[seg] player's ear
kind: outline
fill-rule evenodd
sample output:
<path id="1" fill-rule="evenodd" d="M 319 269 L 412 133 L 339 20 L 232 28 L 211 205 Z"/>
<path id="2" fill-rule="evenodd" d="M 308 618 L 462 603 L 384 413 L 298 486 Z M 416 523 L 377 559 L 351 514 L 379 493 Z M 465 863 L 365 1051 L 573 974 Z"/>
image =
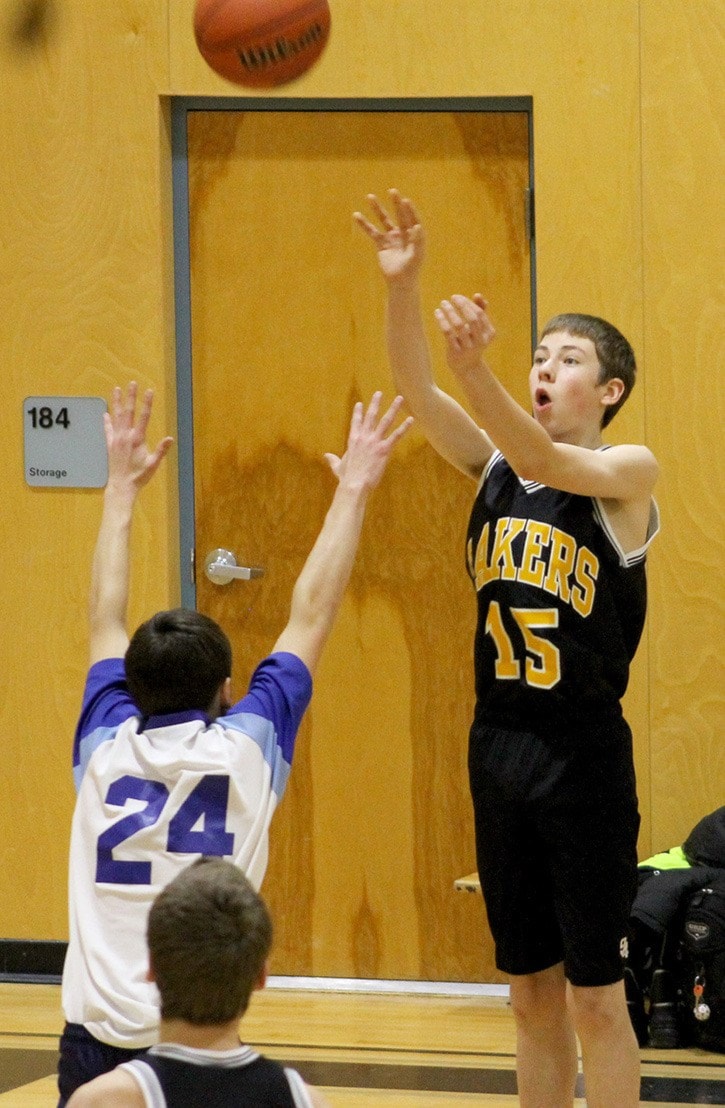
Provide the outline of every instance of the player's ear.
<path id="1" fill-rule="evenodd" d="M 231 677 L 226 677 L 220 689 L 220 702 L 221 708 L 224 712 L 231 707 L 233 703 L 232 694 Z"/>
<path id="2" fill-rule="evenodd" d="M 260 990 L 264 988 L 266 984 L 268 976 L 268 964 L 266 960 L 260 972 L 257 980 L 254 986 L 254 990 Z"/>
<path id="3" fill-rule="evenodd" d="M 602 387 L 601 403 L 607 407 L 617 404 L 623 395 L 625 388 L 624 382 L 619 378 L 614 377 L 605 382 Z"/>
<path id="4" fill-rule="evenodd" d="M 156 981 L 156 977 L 151 960 L 146 972 L 146 980 L 152 983 Z"/>

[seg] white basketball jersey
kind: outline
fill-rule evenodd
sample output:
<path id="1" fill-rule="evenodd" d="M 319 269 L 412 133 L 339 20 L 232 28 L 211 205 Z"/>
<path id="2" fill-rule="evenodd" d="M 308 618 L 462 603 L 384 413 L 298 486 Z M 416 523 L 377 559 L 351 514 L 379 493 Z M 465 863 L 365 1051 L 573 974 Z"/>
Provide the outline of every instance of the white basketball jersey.
<path id="1" fill-rule="evenodd" d="M 311 695 L 311 675 L 297 656 L 280 652 L 266 658 L 254 672 L 247 695 L 223 717 L 213 722 L 197 711 L 146 719 L 141 730 L 138 710 L 127 693 L 122 659 L 107 659 L 90 668 L 74 748 L 74 770 L 78 792 L 71 833 L 69 881 L 70 938 L 63 975 L 62 1002 L 67 1022 L 82 1024 L 100 1041 L 125 1048 L 143 1048 L 155 1042 L 158 1019 L 158 994 L 147 980 L 146 922 L 155 895 L 186 866 L 202 855 L 224 856 L 239 866 L 258 889 L 267 865 L 269 824 L 287 781 L 297 730 Z"/>

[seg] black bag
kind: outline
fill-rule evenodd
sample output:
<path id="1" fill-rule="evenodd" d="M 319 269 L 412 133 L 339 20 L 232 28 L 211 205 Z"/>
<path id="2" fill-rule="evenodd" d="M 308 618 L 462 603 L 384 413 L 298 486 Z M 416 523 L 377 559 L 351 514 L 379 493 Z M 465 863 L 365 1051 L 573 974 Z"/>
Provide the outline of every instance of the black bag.
<path id="1" fill-rule="evenodd" d="M 680 1009 L 677 984 L 673 969 L 675 962 L 675 952 L 679 947 L 676 925 L 663 933 L 654 930 L 634 918 L 630 924 L 628 951 L 624 969 L 625 992 L 630 1019 L 640 1046 L 667 1049 L 677 1048 L 682 1045 Z"/>
<path id="2" fill-rule="evenodd" d="M 683 1044 L 697 1046 L 710 1051 L 725 1053 L 725 874 L 689 895 L 679 922 L 679 938 L 674 958 L 673 973 L 677 987 L 678 1021 Z"/>
<path id="3" fill-rule="evenodd" d="M 625 990 L 631 1020 L 640 1045 L 667 1049 L 683 1045 L 699 1046 L 707 1050 L 725 1053 L 725 805 L 699 820 L 681 848 L 688 866 L 659 869 L 645 862 L 639 866 L 639 886 L 630 921 L 629 948 L 624 970 Z"/>

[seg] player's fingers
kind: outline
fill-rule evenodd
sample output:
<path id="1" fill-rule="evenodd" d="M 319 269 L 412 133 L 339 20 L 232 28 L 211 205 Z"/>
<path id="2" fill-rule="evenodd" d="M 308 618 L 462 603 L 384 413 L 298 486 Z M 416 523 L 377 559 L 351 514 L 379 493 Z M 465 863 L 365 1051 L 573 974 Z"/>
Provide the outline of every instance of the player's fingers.
<path id="1" fill-rule="evenodd" d="M 361 426 L 363 417 L 363 407 L 362 403 L 358 401 L 354 405 L 352 413 L 348 438 L 348 444 L 356 434 L 357 435 Z"/>
<path id="2" fill-rule="evenodd" d="M 449 300 L 443 300 L 439 306 L 439 310 L 448 323 L 451 329 L 458 331 L 465 325 L 466 321 L 454 303 L 454 296 Z"/>
<path id="3" fill-rule="evenodd" d="M 324 459 L 328 464 L 333 474 L 336 476 L 338 475 L 342 464 L 342 460 L 339 456 L 329 452 L 324 454 Z"/>
<path id="4" fill-rule="evenodd" d="M 367 431 L 375 428 L 377 424 L 380 404 L 382 397 L 382 391 L 376 390 L 373 394 L 365 412 L 364 411 L 363 425 Z"/>
<path id="5" fill-rule="evenodd" d="M 137 395 L 137 382 L 131 381 L 128 385 L 125 398 L 121 402 L 118 414 L 119 423 L 125 427 L 133 426 Z"/>
<path id="6" fill-rule="evenodd" d="M 434 317 L 436 320 L 442 333 L 447 337 L 450 335 L 454 334 L 454 329 L 447 315 L 441 307 L 439 307 L 434 310 Z"/>
<path id="7" fill-rule="evenodd" d="M 377 425 L 378 434 L 382 437 L 384 437 L 396 418 L 400 409 L 404 402 L 404 398 L 400 395 L 395 397 L 387 410 L 380 419 Z"/>
<path id="8" fill-rule="evenodd" d="M 481 321 L 483 309 L 471 299 L 465 296 L 458 294 L 454 294 L 451 298 L 457 312 L 463 323 L 475 324 Z"/>
<path id="9" fill-rule="evenodd" d="M 368 194 L 367 198 L 370 205 L 383 227 L 387 230 L 393 230 L 395 226 L 387 211 L 383 206 L 378 198 L 375 194 Z"/>
<path id="10" fill-rule="evenodd" d="M 166 455 L 173 444 L 174 440 L 172 436 L 165 436 L 159 443 L 156 450 L 156 454 L 162 459 Z"/>
<path id="11" fill-rule="evenodd" d="M 420 217 L 414 204 L 409 198 L 406 198 L 404 202 L 407 214 L 410 221 L 411 225 L 421 226 L 422 222 Z"/>
<path id="12" fill-rule="evenodd" d="M 398 189 L 390 189 L 388 193 L 394 206 L 398 227 L 404 237 L 414 241 L 418 238 L 421 230 L 418 219 L 409 199 L 402 197 Z"/>
<path id="13" fill-rule="evenodd" d="M 140 438 L 144 439 L 151 414 L 154 393 L 152 389 L 147 389 L 144 395 L 140 412 L 137 424 L 137 428 Z"/>
<path id="14" fill-rule="evenodd" d="M 144 472 L 144 483 L 153 474 L 160 465 L 167 453 L 173 441 L 172 437 L 165 437 L 158 445 L 155 451 L 147 456 Z"/>
<path id="15" fill-rule="evenodd" d="M 381 231 L 376 227 L 360 212 L 353 212 L 353 219 L 358 225 L 368 236 L 374 240 L 377 240 L 383 237 Z"/>
<path id="16" fill-rule="evenodd" d="M 414 422 L 413 416 L 408 416 L 398 427 L 394 429 L 386 439 L 386 443 L 391 447 L 395 445 L 409 430 L 412 426 Z"/>
<path id="17" fill-rule="evenodd" d="M 122 411 L 122 391 L 120 386 L 115 386 L 112 392 L 111 396 L 110 411 L 111 415 L 114 420 L 119 417 Z"/>
<path id="18" fill-rule="evenodd" d="M 103 412 L 103 428 L 107 449 L 110 449 L 113 439 L 113 424 L 111 415 L 107 412 Z"/>
<path id="19" fill-rule="evenodd" d="M 472 299 L 477 308 L 479 309 L 482 332 L 486 339 L 490 340 L 495 337 L 496 331 L 488 313 L 489 302 L 479 293 L 474 293 Z"/>

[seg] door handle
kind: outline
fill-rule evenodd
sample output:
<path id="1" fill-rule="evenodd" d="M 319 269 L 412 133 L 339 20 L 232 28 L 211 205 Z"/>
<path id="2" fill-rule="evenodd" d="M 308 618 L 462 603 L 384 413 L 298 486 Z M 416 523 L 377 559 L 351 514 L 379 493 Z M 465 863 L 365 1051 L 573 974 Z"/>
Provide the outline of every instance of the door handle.
<path id="1" fill-rule="evenodd" d="M 209 553 L 205 559 L 204 570 L 207 577 L 212 583 L 219 585 L 225 585 L 236 579 L 248 580 L 261 577 L 264 573 L 264 568 L 257 566 L 238 566 L 234 553 L 223 548 L 216 548 Z"/>

